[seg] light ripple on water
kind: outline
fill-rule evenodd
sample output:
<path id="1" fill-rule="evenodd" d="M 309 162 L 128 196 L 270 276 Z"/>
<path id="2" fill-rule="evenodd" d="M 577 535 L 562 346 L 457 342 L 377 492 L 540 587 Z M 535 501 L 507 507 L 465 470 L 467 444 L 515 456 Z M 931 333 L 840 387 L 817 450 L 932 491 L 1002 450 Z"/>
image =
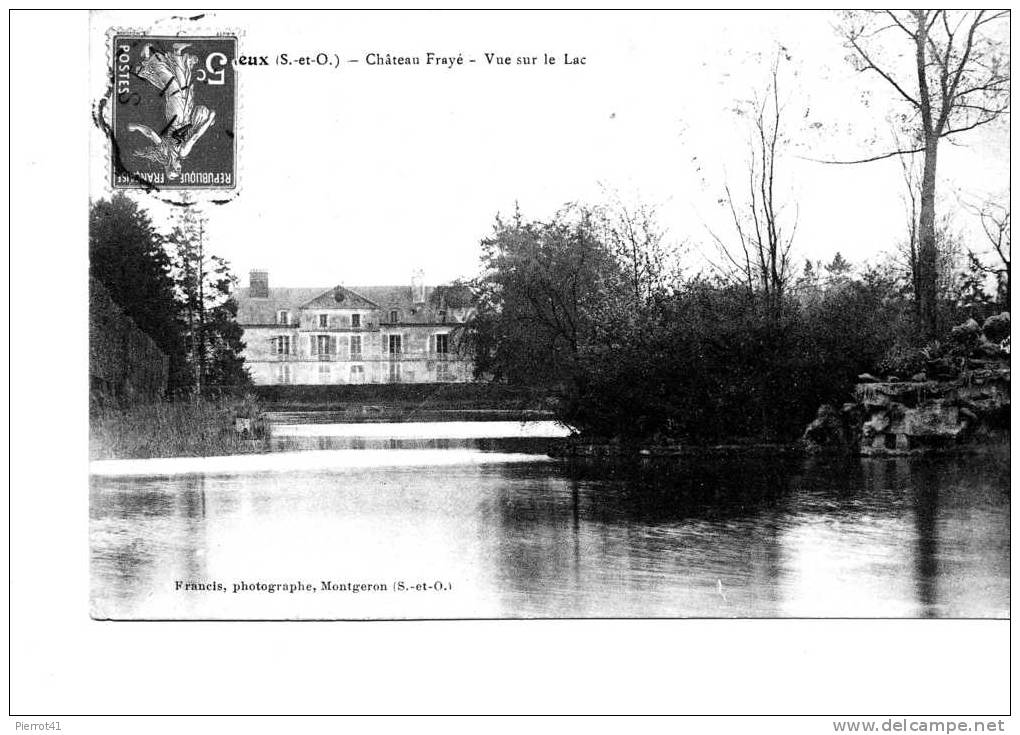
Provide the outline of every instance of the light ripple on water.
<path id="1" fill-rule="evenodd" d="M 190 474 L 202 474 L 286 472 L 330 469 L 343 470 L 382 467 L 445 466 L 503 464 L 550 461 L 547 456 L 532 454 L 485 452 L 463 449 L 368 449 L 359 451 L 339 450 L 304 451 L 206 457 L 188 457 L 106 460 L 90 462 L 90 474 L 97 476 L 160 476 Z"/>

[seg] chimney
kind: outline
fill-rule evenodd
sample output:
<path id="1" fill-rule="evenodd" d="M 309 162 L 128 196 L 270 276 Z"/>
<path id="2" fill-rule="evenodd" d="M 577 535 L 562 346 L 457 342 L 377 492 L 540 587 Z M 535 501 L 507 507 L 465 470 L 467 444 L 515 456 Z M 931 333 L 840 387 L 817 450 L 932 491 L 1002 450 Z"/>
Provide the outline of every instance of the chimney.
<path id="1" fill-rule="evenodd" d="M 268 271 L 256 270 L 251 270 L 249 276 L 249 297 L 254 298 L 269 298 L 269 282 Z"/>
<path id="2" fill-rule="evenodd" d="M 416 304 L 424 304 L 426 300 L 425 297 L 425 290 L 423 270 L 419 268 L 413 271 L 411 281 L 413 302 Z"/>

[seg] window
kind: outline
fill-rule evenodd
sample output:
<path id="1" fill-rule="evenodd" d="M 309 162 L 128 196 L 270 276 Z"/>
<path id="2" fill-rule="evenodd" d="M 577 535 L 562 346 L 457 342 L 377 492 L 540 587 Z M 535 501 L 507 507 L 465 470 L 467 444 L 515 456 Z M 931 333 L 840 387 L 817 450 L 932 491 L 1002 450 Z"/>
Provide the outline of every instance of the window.
<path id="1" fill-rule="evenodd" d="M 319 383 L 325 384 L 331 382 L 331 365 L 328 363 L 320 363 L 318 367 L 318 371 Z"/>
<path id="2" fill-rule="evenodd" d="M 290 318 L 289 311 L 281 310 L 277 312 L 277 324 L 282 325 L 290 325 Z"/>
<path id="3" fill-rule="evenodd" d="M 445 362 L 441 362 L 436 365 L 436 380 L 439 382 L 449 382 L 451 379 L 451 373 L 450 364 Z"/>
<path id="4" fill-rule="evenodd" d="M 364 368 L 360 365 L 353 365 L 350 369 L 350 382 L 359 384 L 364 382 Z"/>
<path id="5" fill-rule="evenodd" d="M 351 315 L 351 328 L 361 328 L 361 315 L 356 313 Z"/>
<path id="6" fill-rule="evenodd" d="M 446 323 L 447 319 L 447 312 L 444 310 L 440 310 L 438 313 L 438 317 L 440 322 L 442 323 Z"/>
<path id="7" fill-rule="evenodd" d="M 435 351 L 439 354 L 448 354 L 449 350 L 449 345 L 448 334 L 435 334 Z"/>
<path id="8" fill-rule="evenodd" d="M 401 353 L 402 342 L 401 335 L 389 335 L 388 340 L 388 352 L 392 355 L 396 355 Z"/>
<path id="9" fill-rule="evenodd" d="M 399 314 L 398 310 L 390 310 L 389 315 L 389 321 L 392 323 L 397 323 L 399 318 Z"/>
<path id="10" fill-rule="evenodd" d="M 282 364 L 277 366 L 277 382 L 285 384 L 291 382 L 291 366 L 288 364 Z"/>
<path id="11" fill-rule="evenodd" d="M 311 341 L 311 348 L 312 354 L 316 354 L 322 356 L 331 354 L 335 354 L 335 338 L 328 335 L 313 335 Z"/>
<path id="12" fill-rule="evenodd" d="M 318 314 L 318 324 L 319 328 L 324 328 L 322 329 L 328 328 L 328 314 Z"/>
<path id="13" fill-rule="evenodd" d="M 284 355 L 291 354 L 291 338 L 288 336 L 281 336 L 273 338 L 273 353 L 280 355 Z"/>
<path id="14" fill-rule="evenodd" d="M 398 362 L 391 362 L 389 368 L 389 382 L 394 383 L 399 383 L 401 378 L 401 364 Z"/>
<path id="15" fill-rule="evenodd" d="M 360 335 L 350 337 L 350 355 L 352 359 L 360 358 L 362 353 L 362 340 Z"/>

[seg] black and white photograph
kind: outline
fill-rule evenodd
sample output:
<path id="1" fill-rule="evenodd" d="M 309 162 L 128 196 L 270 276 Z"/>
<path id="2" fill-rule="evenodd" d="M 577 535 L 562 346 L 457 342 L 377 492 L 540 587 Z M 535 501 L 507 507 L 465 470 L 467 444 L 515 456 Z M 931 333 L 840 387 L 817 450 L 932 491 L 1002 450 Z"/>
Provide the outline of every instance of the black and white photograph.
<path id="1" fill-rule="evenodd" d="M 1007 648 L 1011 601 L 1010 11 L 1006 10 L 831 10 L 788 11 L 88 11 L 87 107 L 67 116 L 87 140 L 87 197 L 75 212 L 84 241 L 64 244 L 82 266 L 73 276 L 87 302 L 87 358 L 68 365 L 66 379 L 87 386 L 87 466 L 76 471 L 87 502 L 87 548 L 75 549 L 87 595 L 79 614 L 104 635 L 158 636 L 162 624 L 325 623 L 350 635 L 429 621 L 448 633 L 483 620 L 527 634 L 553 621 L 583 627 L 613 620 L 614 640 L 636 625 L 715 631 L 705 645 L 754 620 L 798 631 L 820 622 L 996 625 Z M 999 711 L 966 709 L 969 731 L 993 731 L 1008 702 Z M 817 731 L 868 729 L 851 719 L 821 723 Z M 918 730 L 908 722 L 880 719 L 875 729 Z M 50 418 L 56 424 L 86 419 L 70 409 Z"/>

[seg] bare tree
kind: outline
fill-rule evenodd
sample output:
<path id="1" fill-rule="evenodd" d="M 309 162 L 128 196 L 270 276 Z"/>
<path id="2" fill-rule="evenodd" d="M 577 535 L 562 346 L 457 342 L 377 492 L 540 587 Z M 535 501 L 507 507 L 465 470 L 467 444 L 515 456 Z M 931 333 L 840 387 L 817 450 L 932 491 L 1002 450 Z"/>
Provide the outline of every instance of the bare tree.
<path id="1" fill-rule="evenodd" d="M 617 193 L 612 193 L 607 203 L 586 211 L 598 233 L 618 262 L 628 281 L 627 288 L 633 299 L 632 308 L 641 310 L 655 294 L 667 292 L 679 279 L 678 251 L 666 238 L 667 233 L 660 224 L 656 208 L 648 204 L 627 205 Z"/>
<path id="2" fill-rule="evenodd" d="M 934 338 L 937 333 L 937 262 L 935 201 L 938 148 L 940 141 L 988 124 L 1008 112 L 1010 103 L 1008 45 L 994 35 L 1000 25 L 1008 25 L 1009 11 L 981 11 L 912 10 L 858 13 L 848 12 L 842 33 L 858 70 L 876 74 L 891 86 L 900 100 L 910 108 L 902 119 L 913 144 L 856 161 L 836 161 L 831 163 L 864 163 L 912 153 L 923 154 L 916 223 L 917 291 L 920 325 L 926 337 Z M 910 72 L 904 72 L 888 54 L 890 49 L 899 49 L 903 43 L 911 55 Z"/>
<path id="3" fill-rule="evenodd" d="M 918 218 L 920 187 L 920 170 L 914 154 L 905 154 L 899 158 L 905 187 L 905 201 L 908 217 L 906 236 L 903 247 L 903 269 L 909 278 L 911 290 L 915 298 L 914 302 L 915 308 L 919 308 L 920 298 L 918 251 Z M 899 145 L 899 137 L 894 130 L 894 137 Z"/>
<path id="4" fill-rule="evenodd" d="M 993 264 L 987 264 L 978 252 L 969 251 L 973 262 L 982 272 L 996 276 L 1001 298 L 1008 310 L 1011 304 L 1011 278 L 1010 271 L 1011 249 L 1011 216 L 1009 194 L 1007 193 L 1001 201 L 989 200 L 980 205 L 965 205 L 966 208 L 978 216 L 983 230 L 991 247 L 991 252 L 984 255 L 992 255 Z"/>
<path id="5" fill-rule="evenodd" d="M 783 225 L 782 207 L 776 194 L 776 173 L 777 157 L 783 142 L 781 131 L 782 107 L 779 94 L 779 64 L 778 56 L 771 69 L 770 81 L 764 93 L 753 101 L 751 156 L 748 172 L 746 200 L 738 200 L 727 183 L 725 199 L 736 231 L 738 246 L 734 247 L 715 234 L 711 233 L 726 262 L 722 270 L 742 284 L 753 298 L 760 299 L 767 315 L 776 321 L 781 316 L 785 292 L 789 281 L 790 253 L 796 230 L 796 216 L 787 232 Z"/>

